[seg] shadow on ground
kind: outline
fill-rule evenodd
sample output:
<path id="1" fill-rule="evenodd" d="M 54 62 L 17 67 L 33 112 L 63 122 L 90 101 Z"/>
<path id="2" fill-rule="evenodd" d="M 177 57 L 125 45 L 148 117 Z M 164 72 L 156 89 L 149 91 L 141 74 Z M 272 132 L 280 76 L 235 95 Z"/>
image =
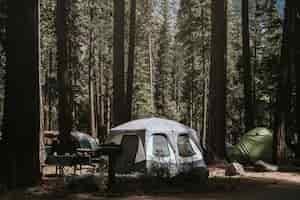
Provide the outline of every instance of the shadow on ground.
<path id="1" fill-rule="evenodd" d="M 222 200 L 231 200 L 235 199 L 248 200 L 253 199 L 257 200 L 262 199 L 283 200 L 281 199 L 294 200 L 299 199 L 300 193 L 300 183 L 289 181 L 271 178 L 245 177 L 236 177 L 232 178 L 220 176 L 210 177 L 207 185 L 192 183 L 188 180 L 181 180 L 181 182 L 174 182 L 169 180 L 123 178 L 118 180 L 113 192 L 109 192 L 102 190 L 85 192 L 76 192 L 66 189 L 64 185 L 64 178 L 49 178 L 45 179 L 40 187 L 23 190 L 19 190 L 0 196 L 0 200 L 87 200 L 100 200 L 104 199 L 127 200 L 150 200 L 154 199 L 165 200 L 180 200 L 178 199 L 192 200 L 196 199 L 211 200 L 219 199 Z"/>

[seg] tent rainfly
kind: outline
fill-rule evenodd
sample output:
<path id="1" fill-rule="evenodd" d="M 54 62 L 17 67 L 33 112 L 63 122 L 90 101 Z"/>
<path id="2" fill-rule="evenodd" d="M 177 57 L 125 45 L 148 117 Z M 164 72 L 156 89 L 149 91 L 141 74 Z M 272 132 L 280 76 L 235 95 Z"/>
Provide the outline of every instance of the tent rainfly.
<path id="1" fill-rule="evenodd" d="M 262 160 L 267 162 L 271 162 L 272 160 L 273 134 L 271 130 L 261 127 L 259 127 L 252 130 L 251 130 L 244 135 L 242 137 L 239 143 L 229 149 L 227 149 L 227 153 L 229 158 L 231 161 L 235 161 L 243 163 L 254 163 L 259 160 Z"/>
<path id="2" fill-rule="evenodd" d="M 199 175 L 204 175 L 206 179 L 208 175 L 208 170 L 203 158 L 202 150 L 199 144 L 199 140 L 197 136 L 196 131 L 184 125 L 174 121 L 157 118 L 148 118 L 146 119 L 135 120 L 116 127 L 111 130 L 106 141 L 107 144 L 111 143 L 121 145 L 121 154 L 117 157 L 116 168 L 116 172 L 123 174 L 134 172 L 141 172 L 150 176 L 157 175 L 168 177 L 173 177 L 177 175 L 196 172 Z"/>

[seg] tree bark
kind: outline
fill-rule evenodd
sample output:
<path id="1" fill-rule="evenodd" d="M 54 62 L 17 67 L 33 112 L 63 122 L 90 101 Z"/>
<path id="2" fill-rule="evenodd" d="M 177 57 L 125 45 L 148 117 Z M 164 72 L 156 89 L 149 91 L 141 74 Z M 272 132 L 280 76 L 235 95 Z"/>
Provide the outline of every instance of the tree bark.
<path id="1" fill-rule="evenodd" d="M 71 133 L 73 121 L 72 116 L 72 98 L 70 80 L 70 75 L 68 65 L 68 34 L 69 32 L 67 22 L 70 0 L 57 0 L 56 9 L 56 23 L 57 45 L 57 54 L 58 68 L 57 72 L 58 82 L 59 101 L 58 106 L 58 116 L 59 134 L 59 138 L 63 149 L 61 149 L 65 152 L 71 151 L 72 145 L 72 140 Z"/>
<path id="2" fill-rule="evenodd" d="M 94 95 L 94 83 L 93 79 L 94 73 L 94 54 L 93 35 L 93 30 L 92 26 L 93 22 L 93 14 L 94 16 L 92 5 L 93 5 L 91 1 L 89 1 L 90 11 L 90 24 L 91 26 L 89 32 L 89 105 L 90 125 L 90 129 L 89 131 L 91 135 L 95 138 L 97 138 L 97 135 L 95 123 L 95 114 Z"/>
<path id="3" fill-rule="evenodd" d="M 207 120 L 208 100 L 208 72 L 206 60 L 206 50 L 205 43 L 202 43 L 201 54 L 202 52 L 202 64 L 203 76 L 204 78 L 203 83 L 202 108 L 202 129 L 201 140 L 201 144 L 205 151 L 207 148 L 206 142 L 207 140 Z M 201 12 L 201 25 L 202 23 L 201 30 L 202 40 L 205 41 L 205 30 L 206 28 L 204 24 L 204 10 L 202 7 Z"/>
<path id="4" fill-rule="evenodd" d="M 136 28 L 136 0 L 131 0 L 130 17 L 130 24 L 129 43 L 128 60 L 127 87 L 127 113 L 127 119 L 125 120 L 130 121 L 132 118 L 132 108 L 133 88 L 133 80 L 134 74 L 135 58 L 134 60 L 135 52 L 135 48 Z"/>
<path id="5" fill-rule="evenodd" d="M 98 96 L 97 111 L 98 115 L 97 119 L 98 123 L 98 137 L 100 142 L 104 142 L 106 130 L 105 129 L 105 100 L 104 81 L 104 65 L 102 57 L 102 53 L 101 49 L 102 47 L 102 43 L 100 43 L 99 46 L 100 46 L 99 50 L 98 61 L 98 74 L 97 81 L 98 87 L 97 85 Z"/>
<path id="6" fill-rule="evenodd" d="M 153 65 L 152 48 L 152 35 L 150 30 L 148 33 L 148 49 L 149 63 L 149 67 L 150 89 L 150 94 L 151 102 L 150 104 L 151 106 L 153 112 L 155 108 L 154 103 L 154 91 L 153 70 Z"/>
<path id="7" fill-rule="evenodd" d="M 109 133 L 111 126 L 111 122 L 112 110 L 111 99 L 109 93 L 109 88 L 107 85 L 106 89 L 106 93 L 105 91 L 106 95 L 104 96 L 106 96 L 105 107 L 106 112 L 105 113 L 105 119 L 106 129 L 106 133 Z"/>
<path id="8" fill-rule="evenodd" d="M 40 150 L 41 117 L 40 90 L 40 80 L 39 64 L 40 60 L 39 41 L 39 0 L 32 0 L 24 1 L 10 0 L 8 3 L 8 30 L 7 34 L 8 44 L 7 52 L 8 58 L 7 63 L 9 67 L 7 67 L 6 81 L 5 108 L 3 130 L 3 139 L 1 142 L 4 149 L 1 165 L 0 180 L 5 184 L 11 188 L 20 187 L 26 187 L 38 184 L 41 178 L 39 149 Z"/>
<path id="9" fill-rule="evenodd" d="M 44 99 L 44 103 L 46 104 L 42 105 L 43 111 L 44 109 L 43 115 L 44 113 L 43 120 L 43 125 L 47 130 L 49 120 L 48 119 L 49 108 L 48 105 L 49 89 L 49 87 L 50 89 L 48 80 L 49 74 L 49 67 L 48 67 L 45 72 L 45 76 L 44 77 L 45 81 L 45 85 L 44 88 L 46 89 L 42 90 L 42 98 Z M 44 94 L 43 92 L 44 91 Z"/>
<path id="10" fill-rule="evenodd" d="M 213 162 L 225 159 L 226 154 L 225 149 L 226 121 L 225 122 L 226 113 L 225 115 L 226 109 L 226 53 L 227 33 L 226 8 L 227 0 L 212 0 L 212 31 L 211 46 L 211 61 L 209 95 L 208 137 L 207 136 L 208 141 L 209 161 Z"/>
<path id="11" fill-rule="evenodd" d="M 295 58 L 296 78 L 296 103 L 296 118 L 297 128 L 296 126 L 297 131 L 298 141 L 297 148 L 299 152 L 297 153 L 297 157 L 300 158 L 300 59 L 299 61 L 300 53 L 300 42 L 298 38 L 296 37 L 300 35 L 300 2 L 296 0 L 295 5 L 296 3 L 295 9 L 296 7 L 296 12 L 297 16 L 295 20 L 295 34 L 296 38 L 294 38 L 295 46 Z"/>
<path id="12" fill-rule="evenodd" d="M 203 112 L 202 116 L 203 120 L 202 125 L 202 137 L 201 144 L 206 150 L 207 148 L 206 144 L 207 132 L 207 112 L 208 108 L 207 91 L 208 90 L 207 87 L 208 83 L 207 76 L 207 72 L 205 58 L 205 53 L 203 53 L 203 74 L 205 78 L 204 77 L 203 86 Z M 204 47 L 203 45 L 203 49 L 204 51 Z"/>
<path id="13" fill-rule="evenodd" d="M 243 69 L 244 77 L 244 91 L 245 113 L 245 125 L 246 131 L 248 131 L 254 128 L 254 107 L 253 78 L 254 74 L 253 73 L 253 69 L 251 64 L 250 45 L 249 23 L 249 4 L 248 0 L 242 0 L 242 23 L 243 53 L 243 63 L 244 71 Z"/>
<path id="14" fill-rule="evenodd" d="M 47 100 L 48 106 L 48 125 L 47 129 L 50 130 L 52 130 L 52 98 L 51 87 L 53 68 L 53 51 L 54 50 L 50 49 L 49 56 L 49 66 L 48 83 L 48 102 Z"/>
<path id="15" fill-rule="evenodd" d="M 277 106 L 275 128 L 273 158 L 274 162 L 279 164 L 285 160 L 284 156 L 285 140 L 287 132 L 287 122 L 289 114 L 290 105 L 291 85 L 291 69 L 293 57 L 293 46 L 291 42 L 292 33 L 293 19 L 294 12 L 292 0 L 286 0 L 285 17 L 284 24 L 283 37 L 281 51 L 281 61 L 279 69 L 279 87 L 277 93 Z"/>
<path id="16" fill-rule="evenodd" d="M 114 0 L 114 18 L 113 49 L 113 126 L 115 126 L 124 123 L 126 120 L 125 111 L 126 113 L 125 100 L 125 83 L 124 76 L 125 72 L 124 61 L 124 29 L 125 7 L 125 0 Z"/>

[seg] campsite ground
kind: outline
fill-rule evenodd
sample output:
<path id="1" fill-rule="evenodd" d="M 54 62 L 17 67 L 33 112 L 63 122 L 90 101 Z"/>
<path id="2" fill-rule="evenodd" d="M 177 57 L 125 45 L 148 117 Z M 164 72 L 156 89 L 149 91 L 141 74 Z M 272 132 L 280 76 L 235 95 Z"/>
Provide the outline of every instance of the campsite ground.
<path id="1" fill-rule="evenodd" d="M 41 187 L 24 190 L 13 191 L 8 194 L 0 196 L 0 200 L 50 200 L 54 199 L 59 200 L 102 200 L 106 199 L 119 200 L 152 200 L 156 199 L 163 200 L 177 200 L 181 199 L 188 200 L 200 199 L 207 200 L 229 200 L 236 199 L 247 200 L 253 199 L 257 200 L 264 199 L 280 200 L 284 199 L 288 200 L 299 199 L 300 193 L 300 172 L 276 172 L 268 173 L 246 172 L 245 176 L 241 177 L 234 177 L 229 178 L 224 176 L 224 170 L 220 168 L 211 167 L 210 170 L 211 175 L 208 184 L 206 188 L 196 185 L 191 185 L 187 183 L 180 185 L 176 185 L 163 183 L 160 185 L 153 185 L 149 188 L 143 188 L 148 185 L 144 183 L 138 183 L 138 181 L 120 183 L 119 187 L 116 188 L 117 192 L 110 194 L 103 192 L 94 192 L 86 193 L 69 191 L 64 188 L 64 178 L 48 177 L 43 180 Z"/>

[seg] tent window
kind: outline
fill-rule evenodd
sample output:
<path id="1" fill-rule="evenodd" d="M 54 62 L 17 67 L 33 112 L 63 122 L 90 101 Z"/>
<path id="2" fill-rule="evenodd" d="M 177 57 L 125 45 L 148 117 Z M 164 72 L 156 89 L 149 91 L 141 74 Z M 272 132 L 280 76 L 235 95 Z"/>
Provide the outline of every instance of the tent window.
<path id="1" fill-rule="evenodd" d="M 169 147 L 167 138 L 165 136 L 161 135 L 153 135 L 153 155 L 159 157 L 169 157 L 170 155 Z"/>
<path id="2" fill-rule="evenodd" d="M 189 157 L 195 155 L 195 151 L 194 151 L 192 146 L 191 143 L 190 139 L 188 135 L 180 135 L 178 138 L 178 145 L 179 155 L 182 157 Z"/>

